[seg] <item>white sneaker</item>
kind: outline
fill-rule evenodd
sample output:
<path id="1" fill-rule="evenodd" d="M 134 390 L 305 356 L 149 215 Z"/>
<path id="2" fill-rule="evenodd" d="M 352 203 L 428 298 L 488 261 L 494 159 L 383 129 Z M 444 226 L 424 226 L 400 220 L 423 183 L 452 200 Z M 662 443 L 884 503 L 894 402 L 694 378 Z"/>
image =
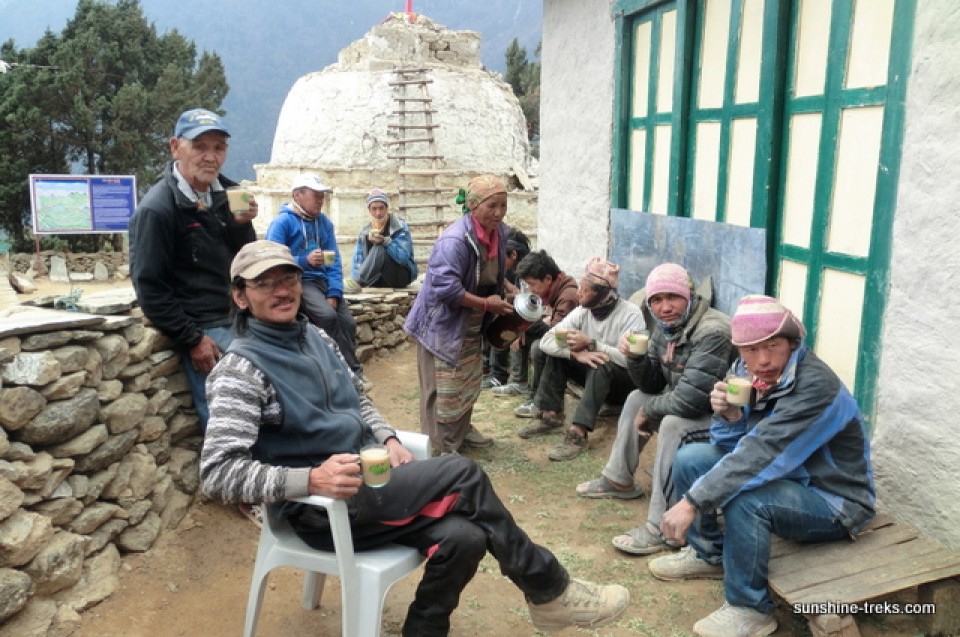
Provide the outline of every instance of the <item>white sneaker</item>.
<path id="1" fill-rule="evenodd" d="M 723 565 L 714 565 L 698 557 L 693 547 L 687 546 L 676 553 L 655 558 L 648 563 L 648 567 L 652 574 L 659 579 L 666 581 L 676 581 L 688 579 L 723 579 Z"/>
<path id="2" fill-rule="evenodd" d="M 694 624 L 693 631 L 702 637 L 765 637 L 775 632 L 778 625 L 773 614 L 766 614 L 749 607 L 734 606 L 725 602 L 719 609 Z"/>

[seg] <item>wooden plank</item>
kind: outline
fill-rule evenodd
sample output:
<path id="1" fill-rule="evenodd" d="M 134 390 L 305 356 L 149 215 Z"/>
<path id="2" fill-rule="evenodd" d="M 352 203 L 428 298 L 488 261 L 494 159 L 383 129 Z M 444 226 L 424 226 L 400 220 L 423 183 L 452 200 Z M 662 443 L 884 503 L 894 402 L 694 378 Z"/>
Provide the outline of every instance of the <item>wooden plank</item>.
<path id="1" fill-rule="evenodd" d="M 910 528 L 891 526 L 863 535 L 856 541 L 847 540 L 818 544 L 793 544 L 800 549 L 790 553 L 784 553 L 770 558 L 770 572 L 777 577 L 795 572 L 817 567 L 834 565 L 838 562 L 850 561 L 853 556 L 859 556 L 875 551 L 897 551 L 900 546 L 917 538 L 916 532 Z"/>
<path id="2" fill-rule="evenodd" d="M 399 170 L 399 175 L 410 175 L 431 176 L 443 174 L 450 175 L 456 175 L 461 174 L 461 170 L 449 169 L 418 169 L 401 167 Z"/>
<path id="3" fill-rule="evenodd" d="M 396 68 L 392 71 L 397 74 L 416 73 L 420 73 L 428 71 L 429 69 L 425 67 L 412 67 L 408 68 Z"/>
<path id="4" fill-rule="evenodd" d="M 858 580 L 848 578 L 836 581 L 836 588 L 820 588 L 807 590 L 800 594 L 792 596 L 787 603 L 808 603 L 819 602 L 827 599 L 845 603 L 856 603 L 877 598 L 918 586 L 957 576 L 960 572 L 960 568 L 956 565 L 947 566 L 927 565 L 920 571 L 891 580 L 887 574 L 875 574 L 873 579 L 866 578 Z M 936 561 L 935 555 L 930 558 Z"/>
<path id="5" fill-rule="evenodd" d="M 438 220 L 420 221 L 407 221 L 409 227 L 428 227 L 443 226 L 449 223 L 454 220 L 450 220 L 436 219 Z"/>
<path id="6" fill-rule="evenodd" d="M 394 140 L 383 142 L 384 146 L 396 145 L 410 143 L 419 143 L 430 142 L 434 141 L 434 137 L 425 137 L 423 138 L 410 138 Z"/>
<path id="7" fill-rule="evenodd" d="M 389 155 L 387 159 L 401 159 L 408 160 L 443 159 L 443 155 Z"/>
<path id="8" fill-rule="evenodd" d="M 444 202 L 436 202 L 432 203 L 404 204 L 397 206 L 398 209 L 402 209 L 407 210 L 407 209 L 428 208 L 446 208 L 451 206 L 451 204 Z"/>
<path id="9" fill-rule="evenodd" d="M 433 114 L 438 112 L 434 109 L 412 109 L 414 110 L 409 110 L 393 111 L 392 114 L 397 115 L 425 114 Z"/>
<path id="10" fill-rule="evenodd" d="M 434 193 L 438 194 L 449 193 L 454 193 L 458 190 L 449 188 L 406 188 L 402 187 L 397 191 L 402 194 L 419 194 Z"/>
<path id="11" fill-rule="evenodd" d="M 388 82 L 388 86 L 396 86 L 419 85 L 428 84 L 433 83 L 433 79 L 425 78 L 420 79 L 412 79 L 400 80 Z"/>
<path id="12" fill-rule="evenodd" d="M 851 543 L 848 539 L 819 544 L 798 543 L 778 537 L 774 537 L 771 547 L 771 559 L 789 554 L 819 550 L 819 548 L 834 545 L 846 546 Z M 920 534 L 908 525 L 898 521 L 888 514 L 880 512 L 876 515 L 873 520 L 864 527 L 856 537 L 858 542 L 868 537 L 871 533 L 888 528 L 895 525 L 903 529 L 909 529 L 915 537 Z"/>
<path id="13" fill-rule="evenodd" d="M 388 124 L 388 128 L 407 129 L 430 129 L 439 128 L 440 124 Z"/>
<path id="14" fill-rule="evenodd" d="M 845 559 L 839 558 L 830 563 L 820 565 L 784 575 L 774 572 L 772 563 L 771 568 L 773 576 L 769 578 L 770 585 L 779 594 L 790 600 L 795 592 L 817 586 L 832 585 L 833 582 L 843 579 L 855 579 L 861 575 L 875 571 L 883 573 L 891 579 L 895 579 L 899 573 L 911 572 L 916 561 L 923 561 L 924 556 L 933 553 L 939 553 L 943 550 L 938 546 L 910 543 L 903 544 L 904 550 L 896 550 L 885 545 L 870 551 L 858 551 L 849 555 Z"/>
<path id="15" fill-rule="evenodd" d="M 395 96 L 394 100 L 398 102 L 431 102 L 433 98 L 425 97 L 405 97 Z"/>

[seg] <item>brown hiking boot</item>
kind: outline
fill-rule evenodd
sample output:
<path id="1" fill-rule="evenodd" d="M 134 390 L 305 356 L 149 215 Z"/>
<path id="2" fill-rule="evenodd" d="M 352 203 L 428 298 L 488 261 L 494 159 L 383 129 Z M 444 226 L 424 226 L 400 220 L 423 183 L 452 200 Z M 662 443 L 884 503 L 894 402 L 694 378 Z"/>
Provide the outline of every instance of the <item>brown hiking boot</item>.
<path id="1" fill-rule="evenodd" d="M 462 446 L 468 448 L 484 448 L 492 446 L 495 442 L 493 438 L 485 436 L 478 431 L 475 427 L 471 426 L 470 430 L 462 442 Z"/>
<path id="2" fill-rule="evenodd" d="M 562 414 L 553 414 L 555 415 L 542 414 L 534 423 L 521 429 L 518 433 L 519 438 L 528 439 L 536 436 L 554 432 L 563 427 L 563 418 Z"/>
<path id="3" fill-rule="evenodd" d="M 587 440 L 586 436 L 582 436 L 570 427 L 566 432 L 561 442 L 548 453 L 548 458 L 553 461 L 565 461 L 573 459 L 582 453 L 587 447 Z"/>
<path id="4" fill-rule="evenodd" d="M 542 604 L 529 604 L 529 610 L 533 626 L 540 631 L 556 631 L 571 626 L 590 628 L 598 627 L 616 620 L 624 611 L 630 600 L 629 590 L 619 585 L 601 585 L 581 580 L 571 579 L 567 587 L 561 595 L 552 601 Z"/>

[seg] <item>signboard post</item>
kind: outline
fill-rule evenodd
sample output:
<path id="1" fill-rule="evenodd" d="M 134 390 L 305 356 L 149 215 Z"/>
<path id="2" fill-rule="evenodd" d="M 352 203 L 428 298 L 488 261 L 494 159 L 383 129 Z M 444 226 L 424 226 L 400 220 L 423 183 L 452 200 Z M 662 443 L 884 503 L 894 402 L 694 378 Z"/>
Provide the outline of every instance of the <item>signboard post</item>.
<path id="1" fill-rule="evenodd" d="M 134 176 L 96 175 L 29 175 L 33 231 L 35 235 L 52 234 L 103 234 L 127 232 L 130 220 L 136 208 L 136 181 Z"/>

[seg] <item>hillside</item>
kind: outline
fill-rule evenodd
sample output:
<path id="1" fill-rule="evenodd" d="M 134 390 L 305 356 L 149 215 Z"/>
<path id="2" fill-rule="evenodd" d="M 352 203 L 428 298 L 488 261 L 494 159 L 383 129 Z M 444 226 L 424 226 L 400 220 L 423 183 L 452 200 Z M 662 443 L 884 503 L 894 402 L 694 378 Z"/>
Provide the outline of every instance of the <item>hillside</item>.
<path id="1" fill-rule="evenodd" d="M 230 89 L 224 103 L 227 123 L 233 133 L 229 160 L 223 172 L 234 178 L 254 179 L 253 164 L 269 162 L 273 136 L 279 112 L 289 89 L 300 76 L 336 62 L 338 52 L 392 12 L 404 10 L 404 0 L 280 0 L 271 3 L 260 0 L 231 0 L 230 4 L 212 0 L 195 0 L 187 5 L 180 0 L 141 0 L 140 6 L 161 33 L 175 28 L 195 42 L 199 49 L 217 52 L 224 62 Z M 541 36 L 542 0 L 488 0 L 482 3 L 459 0 L 416 0 L 415 10 L 450 28 L 475 30 L 483 34 L 483 63 L 492 70 L 504 71 L 504 51 L 515 36 L 532 55 Z M 77 0 L 0 0 L 0 42 L 13 38 L 19 48 L 32 46 L 47 28 L 58 34 L 75 11 Z"/>

